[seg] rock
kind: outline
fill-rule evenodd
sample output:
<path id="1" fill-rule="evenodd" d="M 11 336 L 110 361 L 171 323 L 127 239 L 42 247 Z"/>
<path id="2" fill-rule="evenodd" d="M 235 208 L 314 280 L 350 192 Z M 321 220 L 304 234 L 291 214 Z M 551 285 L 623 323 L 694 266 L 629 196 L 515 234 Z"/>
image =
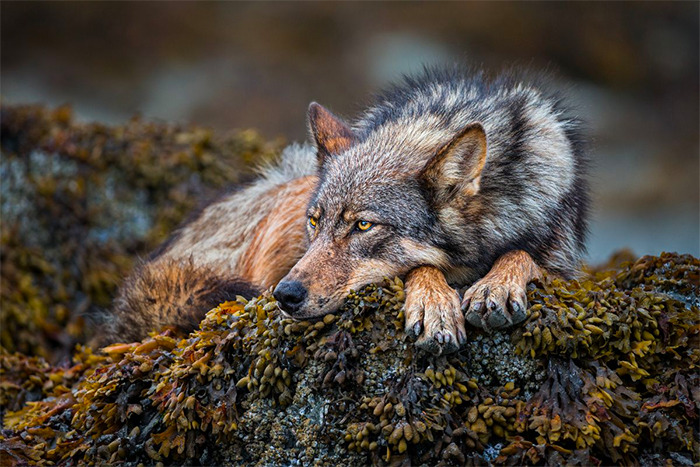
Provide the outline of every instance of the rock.
<path id="1" fill-rule="evenodd" d="M 136 258 L 146 256 L 178 226 L 199 201 L 211 197 L 251 170 L 250 163 L 268 160 L 281 150 L 280 143 L 269 143 L 250 130 L 219 136 L 206 129 L 146 122 L 135 118 L 123 125 L 84 124 L 74 121 L 70 108 L 62 107 L 52 110 L 39 106 L 7 105 L 0 106 L 0 138 L 2 153 L 0 160 L 0 217 L 2 221 L 0 276 L 0 342 L 5 349 L 44 357 L 55 363 L 67 357 L 76 343 L 87 341 L 84 316 L 95 317 L 110 304 L 117 286 L 132 268 Z"/>
<path id="2" fill-rule="evenodd" d="M 528 320 L 510 332 L 488 335 L 470 329 L 470 343 L 455 354 L 436 357 L 416 350 L 403 331 L 403 283 L 398 279 L 351 294 L 338 314 L 316 322 L 298 322 L 282 318 L 269 294 L 247 302 L 227 302 L 210 311 L 198 330 L 180 341 L 166 334 L 155 334 L 140 343 L 112 345 L 98 354 L 79 347 L 71 367 L 57 368 L 20 355 L 2 354 L 3 408 L 20 409 L 5 412 L 0 452 L 5 460 L 69 463 L 199 463 L 319 464 L 416 463 L 435 464 L 610 463 L 627 464 L 639 459 L 698 459 L 698 334 L 700 327 L 697 303 L 700 260 L 687 255 L 664 254 L 660 257 L 646 257 L 574 282 L 548 278 L 530 287 Z"/>
<path id="3" fill-rule="evenodd" d="M 645 464 L 700 462 L 698 438 L 700 331 L 700 260 L 688 255 L 664 254 L 659 257 L 616 257 L 607 268 L 589 272 L 576 282 L 547 278 L 528 287 L 528 320 L 513 329 L 491 334 L 468 328 L 469 341 L 458 353 L 436 357 L 417 350 L 403 331 L 403 284 L 398 278 L 351 294 L 339 312 L 312 323 L 282 319 L 273 298 L 267 294 L 247 302 L 227 302 L 210 311 L 198 330 L 184 337 L 165 332 L 136 343 L 116 343 L 97 352 L 73 343 L 84 342 L 82 316 L 109 303 L 112 292 L 137 255 L 149 251 L 184 216 L 195 198 L 226 183 L 249 160 L 268 157 L 275 149 L 248 132 L 222 139 L 201 130 L 149 124 L 135 120 L 119 128 L 74 123 L 68 110 L 2 106 L 2 190 L 0 400 L 0 464 L 220 464 L 303 465 L 426 464 Z M 114 196 L 92 196 L 107 186 Z"/>

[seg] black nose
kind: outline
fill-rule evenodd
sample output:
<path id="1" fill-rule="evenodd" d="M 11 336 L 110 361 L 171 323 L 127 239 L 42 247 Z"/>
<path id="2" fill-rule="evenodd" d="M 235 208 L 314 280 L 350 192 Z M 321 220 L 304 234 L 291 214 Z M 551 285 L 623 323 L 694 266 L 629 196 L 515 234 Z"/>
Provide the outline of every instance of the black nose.
<path id="1" fill-rule="evenodd" d="M 298 281 L 285 281 L 278 284 L 273 293 L 273 295 L 280 305 L 286 312 L 293 313 L 299 309 L 306 298 L 307 292 L 303 285 Z"/>

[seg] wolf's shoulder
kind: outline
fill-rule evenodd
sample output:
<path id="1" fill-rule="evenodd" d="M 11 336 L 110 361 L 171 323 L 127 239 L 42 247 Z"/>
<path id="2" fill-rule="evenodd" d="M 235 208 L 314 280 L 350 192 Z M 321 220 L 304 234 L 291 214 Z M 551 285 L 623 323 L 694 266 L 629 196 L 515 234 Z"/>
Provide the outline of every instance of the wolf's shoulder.
<path id="1" fill-rule="evenodd" d="M 421 73 L 405 76 L 395 84 L 375 96 L 372 104 L 354 125 L 361 133 L 368 133 L 386 124 L 406 122 L 437 117 L 444 126 L 460 125 L 467 119 L 488 120 L 490 115 L 523 109 L 543 109 L 554 115 L 566 118 L 572 113 L 565 95 L 555 84 L 553 75 L 548 72 L 514 67 L 491 75 L 480 69 L 455 65 L 446 67 L 425 67 Z"/>

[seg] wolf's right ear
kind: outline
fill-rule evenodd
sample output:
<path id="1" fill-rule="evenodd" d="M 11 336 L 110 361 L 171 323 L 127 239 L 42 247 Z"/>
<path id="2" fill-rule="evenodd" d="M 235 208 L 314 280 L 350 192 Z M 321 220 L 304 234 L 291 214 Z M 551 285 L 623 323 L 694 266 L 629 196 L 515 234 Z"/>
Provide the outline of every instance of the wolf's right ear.
<path id="1" fill-rule="evenodd" d="M 355 142 L 355 136 L 350 127 L 344 121 L 316 102 L 312 102 L 309 107 L 308 111 L 309 127 L 316 144 L 318 151 L 319 164 L 320 166 L 325 158 L 333 154 L 337 154 L 346 150 Z"/>
<path id="2" fill-rule="evenodd" d="M 468 125 L 450 141 L 439 149 L 422 170 L 420 177 L 424 185 L 430 191 L 432 200 L 436 205 L 446 204 L 456 198 L 472 196 L 479 193 L 481 174 L 485 164 L 487 152 L 487 141 L 485 131 L 481 123 L 476 122 Z"/>

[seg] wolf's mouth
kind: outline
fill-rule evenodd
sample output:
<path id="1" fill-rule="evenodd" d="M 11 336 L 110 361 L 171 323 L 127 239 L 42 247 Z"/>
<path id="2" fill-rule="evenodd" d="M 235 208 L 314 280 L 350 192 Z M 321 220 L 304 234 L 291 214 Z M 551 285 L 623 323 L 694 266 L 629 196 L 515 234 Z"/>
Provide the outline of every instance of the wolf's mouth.
<path id="1" fill-rule="evenodd" d="M 285 318 L 290 318 L 295 319 L 293 318 L 295 317 L 290 314 L 277 302 L 277 308 L 280 312 L 282 317 Z"/>

